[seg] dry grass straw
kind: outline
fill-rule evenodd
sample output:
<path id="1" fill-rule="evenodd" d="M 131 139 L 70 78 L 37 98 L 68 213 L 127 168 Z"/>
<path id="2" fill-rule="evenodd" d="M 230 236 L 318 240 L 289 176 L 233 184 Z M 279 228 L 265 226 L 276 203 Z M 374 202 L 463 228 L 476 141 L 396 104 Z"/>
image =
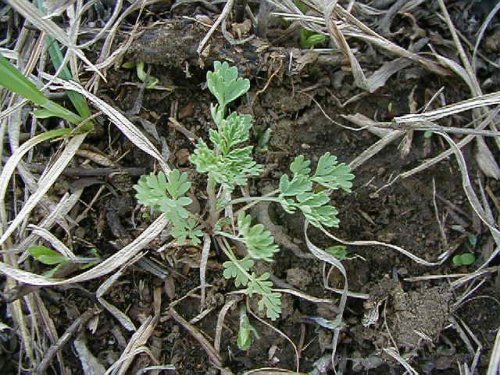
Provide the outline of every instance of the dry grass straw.
<path id="1" fill-rule="evenodd" d="M 362 40 L 396 56 L 405 58 L 421 65 L 432 72 L 446 76 L 450 72 L 438 63 L 407 50 L 399 46 L 380 35 L 361 22 L 339 4 L 337 0 L 328 2 L 316 0 L 308 0 L 302 1 L 316 12 L 314 16 L 306 15 L 290 0 L 270 0 L 278 11 L 273 14 L 290 21 L 295 21 L 305 28 L 324 35 L 329 35 L 338 47 L 348 58 L 353 77 L 357 86 L 370 92 L 374 92 L 377 88 L 381 87 L 390 76 L 408 64 L 402 60 L 392 62 L 375 72 L 372 77 L 366 77 L 361 66 L 349 45 L 347 38 Z"/>
<path id="2" fill-rule="evenodd" d="M 498 110 L 490 111 L 485 107 L 500 104 L 500 93 L 482 94 L 473 70 L 477 48 L 487 25 L 498 10 L 498 4 L 483 25 L 474 51 L 472 66 L 468 61 L 442 1 L 440 3 L 462 59 L 463 67 L 441 56 L 435 55 L 437 62 L 401 48 L 373 31 L 334 1 L 304 0 L 317 12 L 316 16 L 304 15 L 291 0 L 270 0 L 278 10 L 277 15 L 299 23 L 304 27 L 331 37 L 348 58 L 356 84 L 371 93 L 382 86 L 396 72 L 414 62 L 437 74 L 456 73 L 469 85 L 473 98 L 425 113 L 396 117 L 393 124 L 404 130 L 381 129 L 382 125 L 352 117 L 349 120 L 380 134 L 382 139 L 355 159 L 350 165 L 355 168 L 368 160 L 387 145 L 404 135 L 406 129 L 419 130 L 432 125 L 450 145 L 450 149 L 416 171 L 400 175 L 403 179 L 428 167 L 452 154 L 456 155 L 462 174 L 462 184 L 473 209 L 490 230 L 499 246 L 498 226 L 492 220 L 491 210 L 483 204 L 474 192 L 460 148 L 477 138 L 480 155 L 486 162 L 480 163 L 485 173 L 495 174 L 495 168 L 491 161 L 491 153 L 478 135 L 498 136 L 498 131 L 493 127 Z M 109 304 L 101 297 L 121 275 L 129 263 L 135 261 L 145 247 L 165 229 L 167 222 L 162 215 L 131 243 L 92 269 L 65 280 L 54 280 L 20 269 L 19 265 L 26 257 L 26 253 L 19 258 L 16 254 L 22 252 L 39 240 L 44 239 L 60 252 L 71 258 L 75 256 L 70 249 L 49 231 L 57 223 L 69 232 L 71 225 L 66 218 L 84 191 L 79 189 L 71 194 L 67 193 L 57 202 L 50 200 L 46 195 L 78 150 L 86 135 L 76 135 L 61 143 L 60 150 L 45 173 L 37 181 L 24 167 L 22 159 L 38 145 L 52 137 L 52 133 L 37 136 L 19 146 L 19 120 L 26 101 L 13 97 L 8 98 L 9 108 L 0 114 L 1 128 L 7 130 L 12 152 L 0 175 L 0 213 L 2 224 L 0 231 L 4 262 L 0 262 L 0 271 L 7 276 L 9 288 L 15 286 L 14 280 L 23 283 L 41 286 L 72 284 L 98 278 L 119 270 L 98 289 L 98 297 L 101 303 L 126 329 L 135 330 L 135 326 L 125 314 Z M 102 71 L 117 62 L 124 49 L 111 52 L 111 45 L 122 22 L 129 14 L 157 1 L 135 1 L 126 8 L 121 0 L 116 2 L 111 16 L 105 25 L 89 42 L 77 44 L 82 19 L 90 6 L 78 2 L 64 5 L 71 15 L 69 34 L 25 0 L 12 0 L 8 3 L 28 20 L 36 29 L 43 31 L 68 48 L 65 58 L 78 78 L 78 58 L 95 74 L 85 88 L 78 83 L 62 81 L 52 76 L 44 75 L 50 87 L 80 92 L 140 149 L 156 159 L 161 169 L 170 170 L 161 154 L 136 126 L 118 111 L 91 92 L 97 90 L 99 79 L 106 77 Z M 19 327 L 25 350 L 32 363 L 43 365 L 36 357 L 33 342 L 40 343 L 45 331 L 52 344 L 61 342 L 39 295 L 34 297 L 25 297 L 24 302 L 30 307 L 31 319 L 39 314 L 43 321 L 34 321 L 35 340 L 27 325 L 21 300 L 12 304 L 13 315 Z M 136 332 L 118 361 L 107 373 L 125 373 L 135 356 L 143 352 L 150 353 L 145 345 L 159 318 L 159 292 L 155 289 L 155 314 L 147 319 Z M 349 38 L 363 40 L 400 58 L 385 64 L 370 77 L 366 76 L 349 44 Z M 442 127 L 432 122 L 460 112 L 479 109 L 475 115 L 476 128 L 456 145 Z M 9 183 L 16 170 L 33 192 L 9 225 L 5 205 Z M 345 269 L 339 261 L 314 245 L 308 238 L 306 225 L 304 230 L 309 250 L 319 259 L 339 270 L 344 278 L 344 288 L 336 291 L 341 293 L 339 321 L 342 317 L 349 294 Z M 30 51 L 19 42 L 15 49 L 5 51 L 6 55 L 15 58 L 30 55 L 25 71 L 28 75 L 45 58 L 42 54 L 44 38 L 40 37 L 27 45 L 35 47 Z M 356 246 L 385 246 L 397 251 L 422 265 L 433 266 L 443 263 L 449 254 L 440 254 L 435 262 L 428 262 L 397 246 L 373 241 L 343 241 L 331 234 L 324 232 L 331 238 L 341 243 Z M 229 302 L 220 313 L 214 349 L 211 345 L 203 345 L 203 335 L 196 338 L 207 351 L 216 366 L 223 367 L 219 352 L 223 318 L 235 302 Z M 455 283 L 462 285 L 492 272 L 487 266 L 500 250 L 500 246 L 475 273 L 461 276 Z M 37 205 L 46 206 L 46 214 L 37 225 L 28 227 L 31 232 L 27 234 L 23 227 Z M 90 62 L 82 50 L 105 38 L 97 65 Z M 280 290 L 317 303 L 332 301 L 312 297 L 296 291 L 285 289 Z M 490 364 L 494 372 L 500 361 L 498 337 Z M 386 348 L 386 353 L 398 360 L 409 372 L 415 371 L 396 352 Z M 232 1 L 228 1 L 217 21 L 222 22 L 232 7 Z M 171 315 L 186 328 L 193 327 L 172 309 Z M 334 331 L 332 362 L 335 355 L 340 329 Z M 210 31 L 199 45 L 200 52 L 210 37 Z M 19 40 L 29 40 L 28 32 L 24 28 Z M 200 276 L 203 300 L 205 286 L 204 276 Z M 297 347 L 288 337 L 280 332 L 293 345 L 298 358 Z M 205 248 L 204 263 L 209 254 Z M 489 125 L 492 131 L 483 131 Z M 364 6 L 364 11 L 371 11 L 369 7 Z M 62 358 L 58 358 L 62 369 Z"/>

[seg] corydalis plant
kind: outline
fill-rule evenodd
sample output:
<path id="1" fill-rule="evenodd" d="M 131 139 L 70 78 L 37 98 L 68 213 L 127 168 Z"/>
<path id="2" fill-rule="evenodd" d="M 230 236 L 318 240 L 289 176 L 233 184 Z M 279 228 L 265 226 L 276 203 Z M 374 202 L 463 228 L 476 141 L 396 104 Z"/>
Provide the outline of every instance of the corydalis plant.
<path id="1" fill-rule="evenodd" d="M 349 192 L 354 178 L 348 166 L 337 161 L 336 157 L 326 153 L 319 160 L 313 174 L 311 163 L 302 156 L 296 157 L 290 166 L 291 176 L 283 175 L 280 180 L 278 189 L 272 193 L 262 197 L 244 197 L 232 199 L 231 195 L 236 187 L 248 185 L 248 178 L 259 176 L 263 169 L 252 157 L 253 146 L 243 145 L 250 139 L 253 117 L 247 114 L 228 113 L 228 105 L 249 91 L 250 85 L 249 80 L 240 78 L 236 67 L 230 67 L 227 63 L 214 62 L 214 71 L 207 73 L 208 88 L 217 100 L 217 104 L 211 104 L 211 114 L 216 128 L 209 131 L 210 146 L 203 140 L 199 141 L 190 159 L 197 171 L 207 176 L 207 217 L 198 217 L 187 209 L 193 200 L 186 196 L 191 187 L 187 174 L 174 169 L 166 175 L 162 172 L 141 177 L 135 188 L 138 202 L 164 213 L 171 222 L 171 234 L 180 245 L 188 242 L 199 245 L 204 232 L 214 238 L 228 259 L 223 265 L 225 278 L 234 279 L 236 287 L 245 287 L 244 291 L 248 296 L 259 295 L 259 310 L 265 310 L 267 317 L 275 321 L 281 313 L 281 295 L 273 290 L 269 273 L 257 274 L 254 269 L 255 261 L 259 260 L 271 262 L 275 253 L 279 251 L 270 232 L 261 224 L 253 225 L 251 216 L 246 213 L 248 206 L 239 209 L 233 218 L 224 216 L 234 211 L 233 206 L 251 202 L 268 201 L 279 203 L 289 214 L 299 210 L 314 227 L 338 227 L 337 210 L 330 203 L 330 192 L 339 189 Z M 242 259 L 236 255 L 231 245 L 235 242 L 243 243 L 247 253 Z"/>

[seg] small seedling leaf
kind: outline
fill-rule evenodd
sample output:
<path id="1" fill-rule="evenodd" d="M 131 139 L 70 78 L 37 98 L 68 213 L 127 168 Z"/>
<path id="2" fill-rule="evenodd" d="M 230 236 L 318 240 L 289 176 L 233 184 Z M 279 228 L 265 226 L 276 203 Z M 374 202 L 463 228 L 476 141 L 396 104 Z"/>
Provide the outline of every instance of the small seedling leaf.
<path id="1" fill-rule="evenodd" d="M 476 259 L 475 255 L 472 253 L 462 253 L 464 254 L 459 254 L 454 256 L 452 260 L 455 266 L 469 266 L 475 263 Z"/>
<path id="2" fill-rule="evenodd" d="M 347 257 L 347 247 L 343 245 L 334 245 L 336 246 L 332 246 L 325 249 L 329 254 L 342 261 L 346 259 Z"/>
<path id="3" fill-rule="evenodd" d="M 69 259 L 56 251 L 49 248 L 45 246 L 33 246 L 28 249 L 29 253 L 37 260 L 41 263 L 48 265 L 55 265 L 67 263 L 69 262 Z"/>

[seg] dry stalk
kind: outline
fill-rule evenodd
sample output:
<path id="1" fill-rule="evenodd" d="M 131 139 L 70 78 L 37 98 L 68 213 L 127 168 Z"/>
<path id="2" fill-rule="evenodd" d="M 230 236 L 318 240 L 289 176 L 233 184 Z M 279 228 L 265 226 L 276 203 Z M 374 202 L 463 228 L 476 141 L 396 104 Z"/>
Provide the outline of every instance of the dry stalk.
<path id="1" fill-rule="evenodd" d="M 68 327 L 64 333 L 55 344 L 50 347 L 45 354 L 42 360 L 35 369 L 34 374 L 45 374 L 47 368 L 51 362 L 54 357 L 79 329 L 83 325 L 88 321 L 95 315 L 99 313 L 99 310 L 89 309 L 79 317 Z"/>

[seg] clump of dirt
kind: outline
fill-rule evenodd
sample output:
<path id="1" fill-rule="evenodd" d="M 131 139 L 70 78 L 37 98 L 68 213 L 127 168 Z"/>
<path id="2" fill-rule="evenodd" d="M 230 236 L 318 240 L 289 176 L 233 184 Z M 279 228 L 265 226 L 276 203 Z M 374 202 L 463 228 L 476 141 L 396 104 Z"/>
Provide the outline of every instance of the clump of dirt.
<path id="1" fill-rule="evenodd" d="M 450 318 L 450 303 L 452 300 L 452 293 L 441 286 L 420 290 L 407 292 L 406 294 L 400 286 L 391 292 L 391 296 L 394 304 L 394 314 L 388 322 L 389 328 L 393 335 L 398 347 L 403 347 L 411 349 L 417 349 L 426 343 L 433 343 L 438 339 L 439 335 Z"/>

